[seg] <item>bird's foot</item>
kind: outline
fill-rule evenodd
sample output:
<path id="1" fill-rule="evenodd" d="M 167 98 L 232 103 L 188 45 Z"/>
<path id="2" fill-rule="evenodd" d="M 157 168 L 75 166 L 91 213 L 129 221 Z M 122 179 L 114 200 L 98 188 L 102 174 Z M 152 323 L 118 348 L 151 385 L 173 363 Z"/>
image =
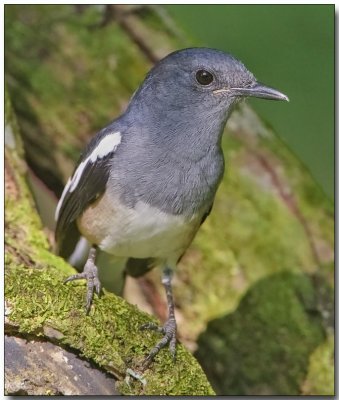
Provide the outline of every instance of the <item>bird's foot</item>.
<path id="1" fill-rule="evenodd" d="M 169 349 L 171 353 L 174 361 L 176 354 L 176 345 L 177 341 L 176 337 L 177 327 L 174 316 L 168 319 L 165 324 L 161 327 L 153 323 L 149 323 L 142 325 L 140 329 L 144 330 L 148 329 L 149 330 L 153 330 L 159 332 L 163 334 L 163 338 L 154 346 L 148 355 L 143 362 L 143 367 L 147 368 L 148 366 L 161 349 L 167 345 L 169 345 Z"/>
<path id="2" fill-rule="evenodd" d="M 101 290 L 101 284 L 98 275 L 98 269 L 94 262 L 94 259 L 91 257 L 89 257 L 85 265 L 83 272 L 73 275 L 67 278 L 64 282 L 65 283 L 75 280 L 82 279 L 86 279 L 87 283 L 86 306 L 86 314 L 88 314 L 90 310 L 93 298 L 94 292 L 94 288 L 98 296 Z"/>

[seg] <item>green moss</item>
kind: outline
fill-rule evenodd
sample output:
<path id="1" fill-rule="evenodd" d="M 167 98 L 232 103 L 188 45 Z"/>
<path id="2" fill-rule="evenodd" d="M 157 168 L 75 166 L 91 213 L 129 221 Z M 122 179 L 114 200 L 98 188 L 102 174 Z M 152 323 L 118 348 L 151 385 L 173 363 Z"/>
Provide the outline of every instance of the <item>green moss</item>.
<path id="1" fill-rule="evenodd" d="M 38 216 L 30 193 L 26 182 L 22 163 L 16 157 L 17 153 L 6 150 L 6 165 L 14 173 L 13 166 L 15 169 L 15 173 L 11 178 L 16 187 L 16 193 L 7 193 L 5 200 L 5 244 L 7 248 L 7 256 L 5 265 L 10 265 L 13 263 L 19 263 L 24 260 L 28 266 L 34 265 L 38 267 L 51 264 L 57 265 L 59 269 L 67 273 L 72 273 L 73 269 L 60 258 L 52 254 L 50 250 L 50 246 L 42 230 L 41 222 Z M 20 242 L 20 251 L 16 250 Z"/>
<path id="2" fill-rule="evenodd" d="M 85 289 L 83 284 L 78 285 L 74 284 L 66 285 L 61 284 L 66 275 L 52 266 L 39 269 L 31 269 L 21 265 L 12 265 L 7 267 L 5 295 L 12 311 L 9 316 L 10 321 L 19 327 L 20 333 L 45 337 L 49 327 L 58 332 L 58 341 L 63 344 L 79 351 L 81 355 L 91 360 L 120 378 L 124 378 L 127 367 L 135 368 L 139 359 L 139 363 L 159 338 L 153 333 L 139 330 L 141 325 L 151 320 L 150 316 L 140 312 L 136 307 L 129 304 L 122 299 L 106 292 L 100 299 L 96 298 L 90 315 L 86 316 L 84 308 L 84 297 Z M 137 394 L 141 390 L 146 394 L 204 395 L 213 393 L 200 367 L 193 357 L 179 345 L 176 363 L 173 361 L 167 349 L 161 352 L 152 366 L 143 374 L 148 384 L 143 388 L 136 382 L 131 382 L 131 388 L 121 383 L 119 390 Z"/>
<path id="3" fill-rule="evenodd" d="M 124 31 L 114 21 L 102 29 L 98 23 L 102 18 L 102 13 L 94 7 L 89 7 L 81 14 L 76 13 L 73 6 L 68 5 L 48 6 L 6 6 L 6 48 L 9 49 L 6 55 L 6 75 L 16 111 L 23 118 L 19 121 L 23 129 L 24 135 L 32 139 L 34 135 L 33 126 L 38 124 L 45 137 L 72 157 L 73 161 L 77 159 L 84 142 L 113 117 L 118 115 L 150 67 L 136 45 L 132 43 Z M 49 33 L 42 38 L 39 32 L 45 30 L 47 24 Z M 29 55 L 29 62 L 23 64 L 21 60 Z M 19 86 L 16 82 L 23 82 Z"/>
<path id="4" fill-rule="evenodd" d="M 325 194 L 317 182 L 313 178 L 308 170 L 302 163 L 292 152 L 285 143 L 280 140 L 278 136 L 274 136 L 274 138 L 265 139 L 261 139 L 261 146 L 269 150 L 278 159 L 280 163 L 284 165 L 284 172 L 285 178 L 289 183 L 293 196 L 305 219 L 308 223 L 315 236 L 321 236 L 333 246 L 334 244 L 334 204 Z"/>
<path id="5" fill-rule="evenodd" d="M 49 255 L 50 248 L 45 235 L 43 234 L 41 222 L 36 212 L 30 191 L 29 191 L 25 177 L 26 171 L 26 167 L 21 158 L 23 154 L 22 142 L 21 142 L 15 117 L 12 110 L 10 101 L 6 100 L 6 130 L 10 129 L 15 141 L 15 147 L 6 147 L 5 154 L 6 179 L 9 186 L 9 190 L 7 190 L 5 200 L 5 245 L 13 251 L 7 253 L 7 262 L 12 262 L 19 259 L 19 252 L 14 251 L 20 243 L 21 254 L 27 254 L 27 260 L 29 261 L 33 258 L 44 264 L 50 257 L 57 259 L 54 255 Z M 68 271 L 72 270 L 68 267 Z"/>
<path id="6" fill-rule="evenodd" d="M 27 254 L 26 262 L 30 265 L 42 266 L 47 265 L 57 265 L 60 270 L 66 273 L 71 274 L 74 270 L 62 259 L 52 254 L 50 247 L 45 235 L 43 234 L 41 222 L 36 213 L 32 199 L 23 177 L 16 176 L 18 186 L 20 187 L 20 193 L 21 197 L 19 201 L 8 196 L 5 198 L 5 221 L 6 225 L 5 236 L 5 243 L 8 247 L 13 249 L 15 255 L 15 251 L 20 241 L 20 253 L 7 259 L 9 265 L 15 260 L 20 263 L 22 255 Z"/>
<path id="7" fill-rule="evenodd" d="M 310 307 L 315 300 L 315 293 L 310 279 L 306 276 L 285 272 L 270 276 L 259 281 L 248 290 L 236 309 L 233 313 L 214 320 L 209 323 L 206 331 L 199 338 L 199 349 L 197 353 L 198 358 L 218 394 L 231 395 L 261 395 L 265 394 L 276 395 L 290 395 L 299 393 L 301 384 L 307 373 L 309 356 L 324 339 L 325 335 L 319 315 L 311 312 Z"/>
<path id="8" fill-rule="evenodd" d="M 334 335 L 329 335 L 328 339 L 317 347 L 310 357 L 308 374 L 302 388 L 305 395 L 328 396 L 334 396 L 335 392 L 335 388 L 334 353 Z"/>

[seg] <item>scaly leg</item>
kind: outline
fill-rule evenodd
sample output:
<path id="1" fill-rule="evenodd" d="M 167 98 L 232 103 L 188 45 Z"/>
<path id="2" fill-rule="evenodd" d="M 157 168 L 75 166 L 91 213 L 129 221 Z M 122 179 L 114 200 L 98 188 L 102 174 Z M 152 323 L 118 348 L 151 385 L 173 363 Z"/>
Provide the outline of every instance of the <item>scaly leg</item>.
<path id="1" fill-rule="evenodd" d="M 171 284 L 172 272 L 171 268 L 165 268 L 163 272 L 162 282 L 165 288 L 168 306 L 168 318 L 165 324 L 161 327 L 153 323 L 146 324 L 141 327 L 141 329 L 149 329 L 157 331 L 163 334 L 164 336 L 156 345 L 145 359 L 143 363 L 144 366 L 148 366 L 158 352 L 169 343 L 169 349 L 174 359 L 175 359 L 176 347 L 176 341 L 177 343 L 176 334 L 177 328 L 174 311 L 174 304 Z"/>
<path id="2" fill-rule="evenodd" d="M 95 288 L 96 293 L 99 295 L 101 288 L 101 284 L 98 275 L 98 270 L 95 264 L 96 254 L 97 250 L 96 247 L 92 247 L 89 252 L 88 258 L 84 267 L 83 272 L 73 275 L 67 278 L 64 282 L 65 283 L 75 280 L 82 279 L 86 279 L 87 281 L 86 309 L 86 313 L 89 313 L 93 298 L 94 290 Z"/>

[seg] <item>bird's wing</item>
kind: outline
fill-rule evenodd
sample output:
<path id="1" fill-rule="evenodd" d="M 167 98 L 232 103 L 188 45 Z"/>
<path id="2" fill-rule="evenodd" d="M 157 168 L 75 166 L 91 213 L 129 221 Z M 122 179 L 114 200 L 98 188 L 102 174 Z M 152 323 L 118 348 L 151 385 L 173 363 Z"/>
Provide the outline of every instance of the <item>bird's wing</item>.
<path id="1" fill-rule="evenodd" d="M 67 231 L 75 222 L 82 212 L 105 191 L 113 156 L 117 148 L 121 142 L 121 132 L 115 131 L 109 128 L 106 128 L 93 138 L 82 155 L 72 175 L 69 179 L 65 187 L 56 209 L 55 217 L 57 222 L 55 234 L 56 241 L 60 246 L 60 242 Z"/>

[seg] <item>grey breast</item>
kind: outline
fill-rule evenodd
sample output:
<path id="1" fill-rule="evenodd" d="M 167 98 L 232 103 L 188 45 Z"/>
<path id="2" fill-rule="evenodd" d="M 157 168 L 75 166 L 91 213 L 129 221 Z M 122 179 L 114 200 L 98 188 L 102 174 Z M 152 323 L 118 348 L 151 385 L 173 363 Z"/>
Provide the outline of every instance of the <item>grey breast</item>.
<path id="1" fill-rule="evenodd" d="M 204 213 L 211 206 L 224 171 L 224 158 L 220 148 L 209 149 L 203 158 L 193 161 L 179 153 L 175 154 L 148 143 L 146 139 L 140 141 L 135 137 L 129 141 L 128 146 L 121 146 L 118 150 L 112 163 L 110 182 L 111 189 L 119 194 L 124 204 L 130 207 L 134 206 L 138 200 L 142 201 L 165 212 L 177 215 L 181 214 L 192 216 L 197 213 Z M 126 150 L 123 155 L 124 147 Z"/>

